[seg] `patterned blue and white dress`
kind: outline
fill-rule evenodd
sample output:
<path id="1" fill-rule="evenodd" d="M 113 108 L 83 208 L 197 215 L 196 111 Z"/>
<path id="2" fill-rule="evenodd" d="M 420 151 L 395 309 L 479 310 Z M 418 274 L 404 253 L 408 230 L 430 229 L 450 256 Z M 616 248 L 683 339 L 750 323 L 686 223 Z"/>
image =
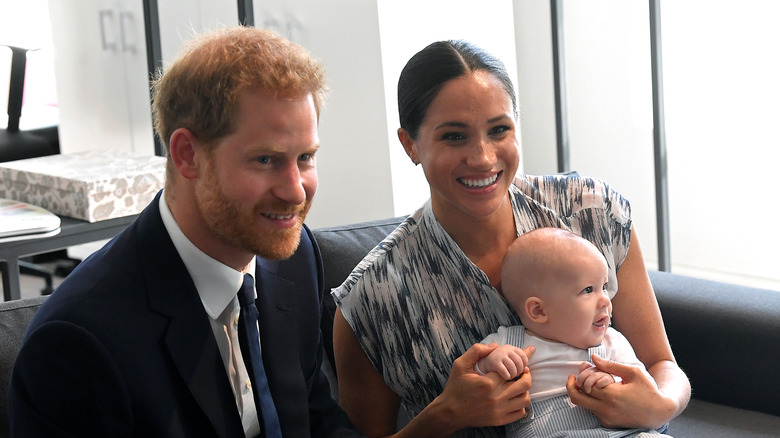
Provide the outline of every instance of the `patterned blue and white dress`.
<path id="1" fill-rule="evenodd" d="M 362 260 L 342 285 L 331 292 L 370 360 L 389 386 L 399 397 L 412 415 L 416 415 L 444 390 L 453 361 L 500 326 L 519 325 L 519 319 L 496 289 L 491 286 L 485 273 L 469 260 L 436 219 L 429 201 L 400 225 Z M 631 230 L 630 207 L 626 199 L 599 180 L 573 175 L 552 175 L 548 176 L 519 176 L 509 190 L 518 235 L 541 227 L 557 227 L 567 229 L 593 242 L 607 258 L 610 271 L 608 285 L 611 298 L 617 291 L 616 269 L 625 258 L 628 250 Z M 480 437 L 497 437 L 505 435 L 502 427 L 463 430 L 457 436 Z"/>

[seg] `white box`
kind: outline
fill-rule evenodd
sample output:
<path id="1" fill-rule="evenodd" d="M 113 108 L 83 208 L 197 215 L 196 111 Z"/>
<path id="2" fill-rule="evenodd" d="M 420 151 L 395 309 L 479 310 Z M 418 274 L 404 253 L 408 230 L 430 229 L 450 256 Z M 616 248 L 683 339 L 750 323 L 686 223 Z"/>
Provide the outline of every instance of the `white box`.
<path id="1" fill-rule="evenodd" d="M 102 152 L 87 152 L 55 155 L 0 163 L 0 198 L 12 199 L 40 206 L 57 214 L 93 222 L 140 213 L 164 186 L 166 158 L 157 156 L 140 156 L 112 151 Z"/>

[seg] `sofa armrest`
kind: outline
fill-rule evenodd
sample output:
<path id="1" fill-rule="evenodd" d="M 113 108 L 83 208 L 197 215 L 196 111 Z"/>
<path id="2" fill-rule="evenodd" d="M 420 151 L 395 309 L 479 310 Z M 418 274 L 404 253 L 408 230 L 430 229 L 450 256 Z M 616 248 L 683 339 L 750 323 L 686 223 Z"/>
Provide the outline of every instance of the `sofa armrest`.
<path id="1" fill-rule="evenodd" d="M 11 375 L 14 363 L 22 344 L 28 325 L 42 303 L 46 300 L 49 296 L 37 296 L 39 297 L 28 298 L 4 302 L 0 302 L 0 438 L 8 437 L 9 431 L 8 411 L 9 407 L 8 395 Z"/>
<path id="2" fill-rule="evenodd" d="M 650 276 L 660 307 L 669 339 L 678 363 L 691 380 L 693 396 L 698 399 L 735 407 L 780 415 L 780 382 L 774 378 L 780 362 L 780 292 L 736 285 L 651 270 Z"/>

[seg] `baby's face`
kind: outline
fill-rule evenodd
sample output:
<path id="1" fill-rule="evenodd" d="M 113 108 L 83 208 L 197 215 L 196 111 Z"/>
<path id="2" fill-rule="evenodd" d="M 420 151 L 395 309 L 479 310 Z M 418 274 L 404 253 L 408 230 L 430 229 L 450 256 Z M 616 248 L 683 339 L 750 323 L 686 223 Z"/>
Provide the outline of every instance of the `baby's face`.
<path id="1" fill-rule="evenodd" d="M 602 257 L 580 257 L 573 265 L 579 268 L 569 269 L 569 273 L 556 279 L 551 288 L 543 293 L 544 310 L 548 317 L 548 321 L 537 328 L 537 334 L 545 338 L 565 343 L 581 349 L 586 349 L 601 343 L 610 323 L 612 307 L 606 286 L 608 279 L 606 263 Z"/>

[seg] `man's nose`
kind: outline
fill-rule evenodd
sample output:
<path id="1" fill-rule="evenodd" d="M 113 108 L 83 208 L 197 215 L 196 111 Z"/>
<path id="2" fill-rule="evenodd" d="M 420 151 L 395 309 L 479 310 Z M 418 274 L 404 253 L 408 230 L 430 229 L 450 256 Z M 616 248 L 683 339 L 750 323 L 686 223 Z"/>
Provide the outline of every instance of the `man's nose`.
<path id="1" fill-rule="evenodd" d="M 291 204 L 302 204 L 306 199 L 306 192 L 304 188 L 304 181 L 300 170 L 297 165 L 289 165 L 282 170 L 279 175 L 274 192 L 277 197 Z"/>

